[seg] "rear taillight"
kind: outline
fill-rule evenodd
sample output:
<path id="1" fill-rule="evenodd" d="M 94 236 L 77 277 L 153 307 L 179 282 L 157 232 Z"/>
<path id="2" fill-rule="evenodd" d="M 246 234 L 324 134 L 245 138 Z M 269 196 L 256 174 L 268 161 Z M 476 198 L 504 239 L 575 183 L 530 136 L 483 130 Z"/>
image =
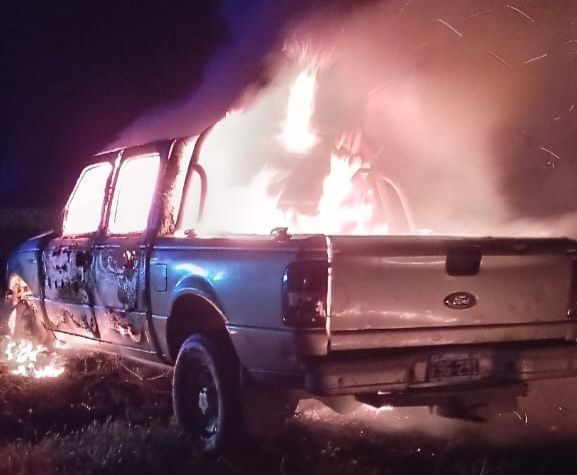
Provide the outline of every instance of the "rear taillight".
<path id="1" fill-rule="evenodd" d="M 328 264 L 323 261 L 301 261 L 289 264 L 284 273 L 282 284 L 282 314 L 283 322 L 286 326 L 310 328 L 320 328 L 325 326 L 327 313 L 327 298 Z"/>
<path id="2" fill-rule="evenodd" d="M 572 263 L 571 284 L 570 291 L 568 308 L 567 315 L 570 318 L 577 318 L 577 260 L 573 260 Z"/>

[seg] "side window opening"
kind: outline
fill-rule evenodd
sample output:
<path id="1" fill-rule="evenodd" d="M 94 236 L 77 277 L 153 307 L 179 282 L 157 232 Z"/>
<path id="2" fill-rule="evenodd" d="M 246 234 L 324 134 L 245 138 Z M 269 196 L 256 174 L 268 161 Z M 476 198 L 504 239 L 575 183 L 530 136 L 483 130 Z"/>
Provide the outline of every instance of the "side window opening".
<path id="1" fill-rule="evenodd" d="M 126 159 L 121 165 L 115 187 L 108 226 L 108 233 L 113 234 L 129 234 L 143 232 L 146 228 L 158 177 L 160 165 L 160 156 L 156 153 L 143 155 Z"/>
<path id="2" fill-rule="evenodd" d="M 183 232 L 195 229 L 198 225 L 201 218 L 204 188 L 206 186 L 198 167 L 193 172 L 190 178 L 189 188 L 184 191 L 183 200 L 183 204 L 179 221 L 179 228 L 176 232 Z"/>
<path id="3" fill-rule="evenodd" d="M 111 163 L 103 162 L 98 164 L 90 166 L 83 170 L 71 195 L 65 208 L 63 224 L 63 235 L 76 235 L 90 234 L 97 231 L 101 222 L 108 181 L 110 177 L 113 167 Z"/>

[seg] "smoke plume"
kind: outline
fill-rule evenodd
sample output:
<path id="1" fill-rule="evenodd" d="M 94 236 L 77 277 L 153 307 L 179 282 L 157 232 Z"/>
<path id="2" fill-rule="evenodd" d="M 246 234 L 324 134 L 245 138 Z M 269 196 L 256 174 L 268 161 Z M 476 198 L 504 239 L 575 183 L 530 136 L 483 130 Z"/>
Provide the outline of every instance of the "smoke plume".
<path id="1" fill-rule="evenodd" d="M 264 169 L 271 183 L 266 190 L 283 202 L 293 202 L 289 186 L 309 202 L 317 202 L 322 192 L 322 179 L 329 167 L 330 151 L 344 135 L 360 137 L 359 152 L 365 162 L 403 189 L 418 227 L 449 234 L 572 234 L 577 225 L 573 215 L 577 201 L 577 162 L 572 158 L 577 142 L 576 29 L 577 9 L 570 0 L 517 2 L 441 0 L 437 2 L 402 0 L 385 2 L 297 2 L 290 5 L 260 1 L 241 6 L 231 2 L 223 7 L 230 26 L 230 40 L 206 69 L 203 82 L 186 101 L 152 112 L 139 120 L 123 133 L 115 145 L 129 145 L 161 138 L 195 134 L 233 109 L 241 112 L 228 122 L 227 135 L 214 135 L 222 143 L 212 164 L 215 174 L 225 169 L 230 179 L 223 187 L 249 186 Z M 300 70 L 309 68 L 316 73 L 315 99 L 312 129 L 319 139 L 309 154 L 290 154 L 278 144 L 291 85 Z"/>

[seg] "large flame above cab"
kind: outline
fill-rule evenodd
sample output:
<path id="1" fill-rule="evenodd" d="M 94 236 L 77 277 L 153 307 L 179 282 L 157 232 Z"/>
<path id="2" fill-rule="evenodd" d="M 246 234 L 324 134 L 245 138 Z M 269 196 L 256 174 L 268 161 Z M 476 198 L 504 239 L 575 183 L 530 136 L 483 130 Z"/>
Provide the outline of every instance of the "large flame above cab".
<path id="1" fill-rule="evenodd" d="M 286 118 L 283 127 L 283 132 L 282 136 L 286 148 L 289 152 L 300 153 L 306 153 L 316 144 L 317 138 L 312 130 L 312 120 L 314 112 L 314 107 L 316 83 L 316 73 L 305 69 L 298 74 L 291 86 L 288 101 Z"/>
<path id="2" fill-rule="evenodd" d="M 273 228 L 286 227 L 291 233 L 314 234 L 388 234 L 389 228 L 380 206 L 375 180 L 366 178 L 374 172 L 361 155 L 362 131 L 344 130 L 337 134 L 318 134 L 313 123 L 316 102 L 318 65 L 308 64 L 289 75 L 290 79 L 266 90 L 247 108 L 230 112 L 213 128 L 202 147 L 200 162 L 207 172 L 209 182 L 206 206 L 202 220 L 198 223 L 185 219 L 180 233 L 192 228 L 201 233 L 269 234 Z M 185 209 L 185 216 L 196 216 L 195 211 Z M 260 168 L 255 168 L 255 162 L 260 163 Z"/>

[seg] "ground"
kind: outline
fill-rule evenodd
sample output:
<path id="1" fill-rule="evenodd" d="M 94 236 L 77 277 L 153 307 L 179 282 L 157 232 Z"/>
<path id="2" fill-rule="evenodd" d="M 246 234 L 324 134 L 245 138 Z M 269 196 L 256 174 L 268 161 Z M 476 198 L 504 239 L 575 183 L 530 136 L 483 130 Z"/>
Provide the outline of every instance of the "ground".
<path id="1" fill-rule="evenodd" d="M 577 473 L 577 380 L 555 381 L 534 385 L 515 413 L 505 413 L 486 424 L 462 423 L 439 418 L 423 408 L 376 412 L 362 406 L 350 416 L 339 416 L 319 403 L 307 400 L 300 403 L 296 414 L 277 438 L 256 444 L 233 460 L 204 458 L 195 454 L 188 439 L 173 422 L 170 394 L 171 374 L 167 371 L 144 368 L 115 357 L 91 354 L 70 354 L 65 374 L 55 379 L 34 380 L 10 374 L 0 355 L 0 474 L 104 474 L 108 473 L 171 474 L 198 473 L 205 474 L 300 474 L 304 473 L 359 474 L 431 474 L 488 475 Z M 0 262 L 22 236 L 41 231 L 33 227 L 38 220 L 30 219 L 30 223 L 17 217 L 16 223 L 25 223 L 15 230 L 7 225 L 0 239 Z M 0 333 L 5 330 L 7 309 L 0 306 Z M 0 212 L 0 225 L 8 221 L 4 217 L 13 214 Z"/>
<path id="2" fill-rule="evenodd" d="M 577 419 L 577 403 L 572 403 L 577 381 L 561 382 L 538 386 L 515 414 L 504 414 L 488 424 L 459 423 L 431 416 L 426 409 L 410 409 L 378 412 L 361 407 L 352 416 L 340 416 L 318 403 L 309 400 L 301 401 L 296 415 L 277 438 L 256 444 L 234 459 L 208 459 L 195 454 L 188 439 L 173 422 L 170 395 L 171 373 L 167 371 L 142 367 L 116 357 L 91 354 L 70 354 L 64 376 L 54 379 L 36 380 L 9 374 L 6 365 L 0 364 L 0 474 L 105 473 L 227 473 L 255 473 L 288 474 L 313 473 L 351 474 L 483 474 L 574 473 L 577 468 L 577 454 L 574 449 L 573 424 Z"/>

